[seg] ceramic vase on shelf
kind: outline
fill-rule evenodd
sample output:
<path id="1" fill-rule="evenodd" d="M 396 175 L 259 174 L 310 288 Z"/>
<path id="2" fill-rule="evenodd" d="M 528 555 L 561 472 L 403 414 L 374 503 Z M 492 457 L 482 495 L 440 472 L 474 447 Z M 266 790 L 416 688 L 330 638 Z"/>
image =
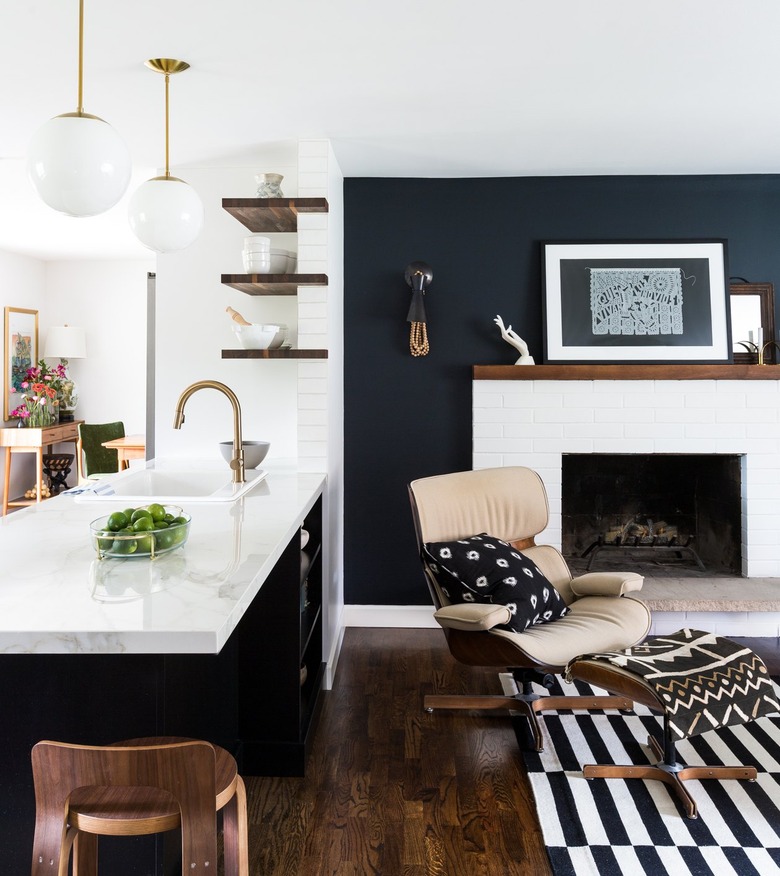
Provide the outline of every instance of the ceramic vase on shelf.
<path id="1" fill-rule="evenodd" d="M 264 173 L 255 175 L 255 179 L 258 185 L 257 190 L 257 197 L 262 198 L 280 198 L 284 196 L 280 186 L 283 179 L 283 175 L 274 173 Z"/>

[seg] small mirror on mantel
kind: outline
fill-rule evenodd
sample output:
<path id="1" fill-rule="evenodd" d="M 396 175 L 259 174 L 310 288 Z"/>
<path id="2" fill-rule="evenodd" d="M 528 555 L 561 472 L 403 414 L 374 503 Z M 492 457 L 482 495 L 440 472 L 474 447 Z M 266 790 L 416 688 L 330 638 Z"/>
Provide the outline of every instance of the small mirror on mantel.
<path id="1" fill-rule="evenodd" d="M 760 350 L 764 364 L 775 364 L 778 360 L 778 350 L 773 341 L 777 341 L 775 333 L 774 300 L 774 289 L 772 283 L 730 283 L 731 326 L 734 364 L 758 364 Z"/>

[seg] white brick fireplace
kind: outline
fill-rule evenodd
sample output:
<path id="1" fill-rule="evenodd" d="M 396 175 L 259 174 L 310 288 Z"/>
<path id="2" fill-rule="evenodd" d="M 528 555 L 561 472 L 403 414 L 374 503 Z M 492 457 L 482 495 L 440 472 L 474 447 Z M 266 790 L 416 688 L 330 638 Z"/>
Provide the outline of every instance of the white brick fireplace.
<path id="1" fill-rule="evenodd" d="M 741 456 L 741 535 L 742 575 L 747 578 L 780 578 L 780 366 L 735 366 L 595 366 L 475 366 L 473 386 L 473 468 L 523 464 L 539 472 L 546 486 L 550 504 L 550 525 L 538 540 L 560 547 L 562 535 L 562 454 L 729 454 Z M 678 372 L 681 379 L 669 379 Z"/>

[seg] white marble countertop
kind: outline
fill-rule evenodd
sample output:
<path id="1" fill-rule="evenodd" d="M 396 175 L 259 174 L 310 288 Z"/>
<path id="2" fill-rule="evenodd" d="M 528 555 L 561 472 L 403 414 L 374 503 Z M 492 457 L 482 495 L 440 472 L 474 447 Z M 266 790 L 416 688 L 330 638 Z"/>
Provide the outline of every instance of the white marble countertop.
<path id="1" fill-rule="evenodd" d="M 0 653 L 219 653 L 324 487 L 325 474 L 297 472 L 294 462 L 270 460 L 262 465 L 269 475 L 245 495 L 232 503 L 180 502 L 192 516 L 189 539 L 183 547 L 157 558 L 97 559 L 89 532 L 89 521 L 127 506 L 128 502 L 79 502 L 71 495 L 62 495 L 0 518 Z M 196 470 L 214 467 L 214 463 L 187 463 Z M 147 466 L 164 467 L 166 462 L 150 462 Z"/>

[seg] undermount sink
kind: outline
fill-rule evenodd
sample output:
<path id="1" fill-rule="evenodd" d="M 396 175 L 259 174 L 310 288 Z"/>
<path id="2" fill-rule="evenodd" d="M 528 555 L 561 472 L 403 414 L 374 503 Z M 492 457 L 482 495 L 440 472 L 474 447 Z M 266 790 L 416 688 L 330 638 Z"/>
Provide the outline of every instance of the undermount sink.
<path id="1" fill-rule="evenodd" d="M 232 484 L 230 471 L 167 470 L 150 468 L 139 470 L 133 470 L 96 482 L 94 489 L 76 494 L 75 499 L 80 502 L 114 501 L 119 497 L 130 502 L 144 502 L 157 501 L 162 503 L 193 502 L 232 502 L 245 494 L 266 478 L 267 472 L 261 469 L 245 471 L 245 483 Z"/>

